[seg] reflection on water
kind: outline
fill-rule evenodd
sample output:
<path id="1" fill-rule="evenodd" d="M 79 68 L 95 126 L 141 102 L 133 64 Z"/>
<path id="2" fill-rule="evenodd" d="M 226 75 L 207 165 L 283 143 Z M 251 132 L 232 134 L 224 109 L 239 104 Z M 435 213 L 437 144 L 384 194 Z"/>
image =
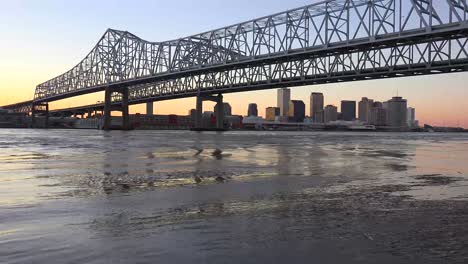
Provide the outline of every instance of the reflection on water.
<path id="1" fill-rule="evenodd" d="M 53 262 L 65 258 L 73 262 L 107 263 L 112 262 L 187 262 L 232 263 L 284 262 L 303 263 L 304 258 L 325 263 L 345 262 L 350 263 L 407 263 L 409 258 L 415 263 L 438 263 L 442 260 L 457 261 L 468 257 L 464 250 L 468 236 L 466 229 L 468 192 L 468 136 L 461 134 L 436 134 L 253 132 L 201 133 L 162 131 L 113 132 L 66 130 L 1 130 L 0 175 L 0 263 Z"/>

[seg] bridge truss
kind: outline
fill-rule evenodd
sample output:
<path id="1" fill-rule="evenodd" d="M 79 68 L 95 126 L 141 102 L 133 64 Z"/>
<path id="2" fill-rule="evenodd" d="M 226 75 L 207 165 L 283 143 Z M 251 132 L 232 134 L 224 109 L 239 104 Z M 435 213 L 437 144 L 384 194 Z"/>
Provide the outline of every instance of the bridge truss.
<path id="1" fill-rule="evenodd" d="M 468 71 L 468 0 L 327 0 L 322 2 L 179 39 L 162 42 L 148 42 L 128 32 L 109 29 L 83 61 L 67 72 L 37 86 L 34 97 L 34 103 L 48 102 L 99 91 L 106 91 L 113 94 L 111 102 L 130 104 L 204 95 L 302 85 L 456 72 Z"/>

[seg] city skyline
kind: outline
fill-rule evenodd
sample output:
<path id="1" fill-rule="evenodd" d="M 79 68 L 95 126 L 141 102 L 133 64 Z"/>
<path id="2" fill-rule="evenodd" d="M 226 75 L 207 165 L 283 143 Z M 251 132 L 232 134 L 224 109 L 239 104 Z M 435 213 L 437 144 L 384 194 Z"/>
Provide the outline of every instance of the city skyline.
<path id="1" fill-rule="evenodd" d="M 158 4 L 158 7 L 167 10 L 173 17 L 166 15 L 156 19 L 150 10 L 156 4 L 149 1 L 139 7 L 126 2 L 117 5 L 101 2 L 97 4 L 87 1 L 65 4 L 58 1 L 45 1 L 40 3 L 32 1 L 18 1 L 5 3 L 0 13 L 0 28 L 4 34 L 5 41 L 0 44 L 0 55 L 2 59 L 0 66 L 0 105 L 31 99 L 36 85 L 64 72 L 79 61 L 95 44 L 97 38 L 108 28 L 114 28 L 128 30 L 145 39 L 154 41 L 172 39 L 261 16 L 294 7 L 310 4 L 310 1 L 256 1 L 252 8 L 237 12 L 239 5 L 251 2 L 243 0 L 236 3 L 219 3 L 215 1 L 202 1 L 190 10 L 175 12 L 184 2 Z M 325 105 L 331 104 L 339 106 L 341 99 L 359 101 L 363 95 L 381 102 L 398 94 L 409 100 L 418 111 L 418 118 L 422 124 L 426 123 L 443 126 L 459 126 L 468 127 L 468 119 L 465 114 L 468 110 L 468 105 L 464 100 L 468 95 L 465 82 L 468 73 L 452 74 L 334 84 L 291 88 L 291 98 L 307 102 L 312 90 L 326 94 Z M 259 98 L 257 102 L 260 115 L 265 116 L 265 107 L 275 106 L 276 89 L 225 95 L 226 100 L 232 104 L 234 114 L 243 114 L 251 98 Z M 154 112 L 158 114 L 186 114 L 189 109 L 195 107 L 195 98 L 155 103 Z M 94 103 L 103 100 L 103 93 L 98 93 L 51 103 L 51 109 Z M 131 106 L 131 113 L 145 113 L 145 105 Z M 436 111 L 432 108 L 432 101 L 436 98 L 445 98 Z M 86 14 L 76 13 L 92 4 L 95 9 Z M 178 18 L 181 23 L 170 23 Z M 214 17 L 215 12 L 222 15 Z M 16 24 L 10 21 L 21 21 Z M 109 12 L 101 12 L 110 8 Z M 190 0 L 184 4 L 190 5 Z M 155 23 L 161 26 L 154 27 Z"/>

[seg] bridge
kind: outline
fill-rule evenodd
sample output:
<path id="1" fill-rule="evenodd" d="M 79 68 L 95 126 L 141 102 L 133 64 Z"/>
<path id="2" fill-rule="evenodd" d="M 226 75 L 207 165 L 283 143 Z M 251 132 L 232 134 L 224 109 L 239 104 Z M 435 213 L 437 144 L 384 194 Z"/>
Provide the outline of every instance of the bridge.
<path id="1" fill-rule="evenodd" d="M 102 108 L 104 112 L 104 129 L 110 128 L 111 111 L 122 111 L 124 128 L 129 126 L 128 105 L 191 97 L 197 97 L 195 127 L 201 127 L 202 101 L 213 100 L 222 108 L 222 94 L 256 90 L 330 83 L 460 72 L 468 71 L 468 9 L 467 0 L 328 0 L 321 2 L 187 37 L 163 42 L 148 42 L 128 32 L 110 29 L 106 31 L 97 44 L 83 60 L 67 72 L 37 86 L 32 101 L 10 105 L 3 108 L 30 112 L 33 116 L 40 112 L 49 115 L 48 103 L 67 98 L 104 91 L 104 104 L 80 107 L 75 109 L 87 109 Z"/>

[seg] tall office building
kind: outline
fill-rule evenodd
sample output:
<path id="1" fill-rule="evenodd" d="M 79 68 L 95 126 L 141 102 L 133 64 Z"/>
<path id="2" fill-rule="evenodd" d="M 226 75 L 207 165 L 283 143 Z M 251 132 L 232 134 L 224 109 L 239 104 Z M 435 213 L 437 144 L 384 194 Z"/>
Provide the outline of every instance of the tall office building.
<path id="1" fill-rule="evenodd" d="M 415 128 L 417 125 L 416 117 L 415 108 L 409 107 L 407 110 L 407 124 L 409 128 Z"/>
<path id="2" fill-rule="evenodd" d="M 280 116 L 283 117 L 287 117 L 289 113 L 289 102 L 291 99 L 291 94 L 290 89 L 286 88 L 281 88 L 283 89 L 278 89 L 277 94 L 277 107 L 280 108 Z"/>
<path id="3" fill-rule="evenodd" d="M 382 103 L 380 102 L 374 102 L 372 107 L 370 111 L 369 118 L 369 124 L 377 126 L 384 126 L 386 125 L 387 115 L 386 109 L 384 108 Z"/>
<path id="4" fill-rule="evenodd" d="M 258 116 L 258 112 L 257 105 L 258 104 L 253 103 L 249 104 L 248 109 L 248 114 L 246 115 L 251 116 L 257 117 Z"/>
<path id="5" fill-rule="evenodd" d="M 358 116 L 359 120 L 365 123 L 369 123 L 370 119 L 370 112 L 373 107 L 373 100 L 366 98 L 368 97 L 363 97 L 361 101 L 359 102 L 358 107 Z"/>
<path id="6" fill-rule="evenodd" d="M 190 109 L 188 113 L 188 114 L 191 118 L 191 119 L 194 124 L 196 117 L 196 109 Z"/>
<path id="7" fill-rule="evenodd" d="M 407 126 L 407 100 L 406 100 L 401 97 L 393 97 L 392 99 L 387 102 L 387 120 L 388 126 L 389 126 L 396 129 L 406 128 Z"/>
<path id="8" fill-rule="evenodd" d="M 315 123 L 323 123 L 323 117 L 324 101 L 324 97 L 322 93 L 315 93 L 315 92 L 311 94 L 310 99 L 310 116 Z"/>
<path id="9" fill-rule="evenodd" d="M 354 121 L 356 118 L 356 102 L 354 101 L 347 101 L 345 100 L 341 102 L 341 112 L 343 116 L 343 120 L 346 121 Z"/>
<path id="10" fill-rule="evenodd" d="M 224 116 L 231 116 L 232 114 L 232 109 L 229 103 L 223 103 L 223 108 Z M 215 115 L 217 115 L 218 109 L 217 105 L 215 105 L 214 110 Z"/>
<path id="11" fill-rule="evenodd" d="M 280 116 L 280 108 L 276 107 L 270 107 L 266 108 L 266 118 L 264 118 L 268 121 L 275 121 L 277 116 Z"/>
<path id="12" fill-rule="evenodd" d="M 324 123 L 327 123 L 335 121 L 338 119 L 338 108 L 335 106 L 331 105 L 327 105 L 324 110 L 323 114 L 324 118 Z"/>
<path id="13" fill-rule="evenodd" d="M 300 122 L 298 123 L 304 122 L 305 116 L 305 105 L 303 101 L 295 100 L 291 100 L 289 103 L 289 120 L 293 122 Z"/>

